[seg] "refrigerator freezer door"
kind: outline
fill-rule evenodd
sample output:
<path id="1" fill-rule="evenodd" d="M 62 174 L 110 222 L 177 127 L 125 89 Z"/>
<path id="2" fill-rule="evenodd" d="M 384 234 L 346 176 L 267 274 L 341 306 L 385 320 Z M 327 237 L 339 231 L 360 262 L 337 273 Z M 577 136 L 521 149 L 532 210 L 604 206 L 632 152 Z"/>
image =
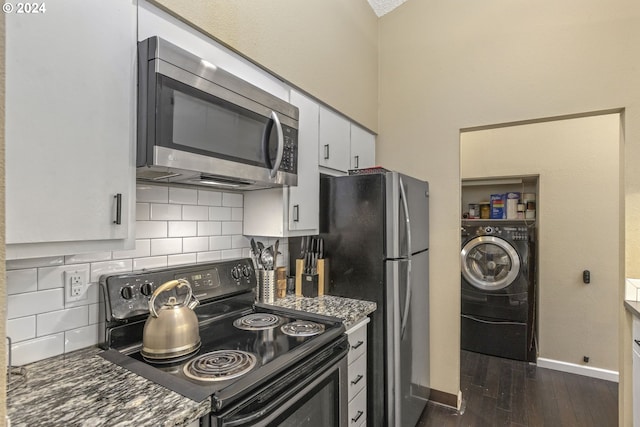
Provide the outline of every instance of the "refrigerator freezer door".
<path id="1" fill-rule="evenodd" d="M 407 260 L 387 261 L 387 296 L 388 306 L 387 327 L 390 345 L 387 349 L 388 368 L 387 373 L 387 394 L 394 397 L 388 399 L 388 415 L 387 426 L 415 426 L 425 406 L 430 393 L 429 382 L 429 334 L 428 311 L 428 250 L 415 256 L 412 261 Z M 411 277 L 411 292 L 410 305 L 404 336 L 401 331 L 402 317 L 405 310 L 404 304 L 408 289 L 407 285 L 410 271 Z"/>
<path id="2" fill-rule="evenodd" d="M 386 176 L 386 222 L 387 258 L 396 259 L 404 258 L 413 253 L 421 252 L 429 247 L 428 217 L 429 213 L 429 188 L 427 182 L 395 172 L 388 172 Z M 407 243 L 408 232 L 407 226 L 407 214 L 411 225 L 411 250 L 408 252 Z M 406 195 L 406 204 L 409 208 L 407 213 L 404 207 L 403 194 Z M 400 189 L 401 183 L 404 191 Z"/>

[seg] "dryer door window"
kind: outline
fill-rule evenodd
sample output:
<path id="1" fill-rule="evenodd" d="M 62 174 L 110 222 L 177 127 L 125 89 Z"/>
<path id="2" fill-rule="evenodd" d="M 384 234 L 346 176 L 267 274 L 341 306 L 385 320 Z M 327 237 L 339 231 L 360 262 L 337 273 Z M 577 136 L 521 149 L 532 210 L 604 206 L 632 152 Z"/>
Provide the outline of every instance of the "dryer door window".
<path id="1" fill-rule="evenodd" d="M 464 278 L 473 286 L 479 289 L 489 291 L 502 289 L 510 285 L 517 277 L 520 270 L 520 259 L 515 248 L 503 239 L 493 236 L 481 236 L 470 240 L 461 250 L 461 268 Z"/>

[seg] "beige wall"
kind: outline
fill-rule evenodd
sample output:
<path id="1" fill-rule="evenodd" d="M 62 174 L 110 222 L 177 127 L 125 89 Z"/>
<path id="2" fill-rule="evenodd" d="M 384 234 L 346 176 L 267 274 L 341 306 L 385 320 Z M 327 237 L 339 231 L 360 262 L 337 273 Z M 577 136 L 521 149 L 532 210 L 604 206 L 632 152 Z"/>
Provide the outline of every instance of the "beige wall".
<path id="1" fill-rule="evenodd" d="M 377 158 L 388 167 L 399 168 L 431 181 L 432 319 L 432 348 L 440 350 L 433 354 L 431 368 L 434 387 L 454 394 L 459 388 L 459 333 L 451 333 L 459 328 L 459 214 L 460 194 L 459 171 L 459 131 L 464 128 L 625 107 L 624 135 L 626 242 L 626 275 L 640 278 L 640 169 L 636 165 L 640 155 L 640 59 L 638 53 L 640 37 L 640 3 L 635 0 L 586 0 L 519 2 L 503 0 L 434 2 L 411 0 L 380 19 L 380 116 Z M 621 371 L 621 401 L 625 402 L 622 420 L 627 421 L 631 409 L 629 378 L 630 357 L 629 322 L 619 299 Z"/>
<path id="2" fill-rule="evenodd" d="M 619 267 L 621 237 L 619 232 L 620 206 L 619 188 L 620 114 L 605 115 L 489 129 L 462 133 L 460 142 L 462 179 L 498 176 L 539 175 L 539 192 L 536 205 L 538 246 L 538 287 L 539 357 L 614 371 L 618 371 L 618 285 L 622 279 Z M 585 268 L 591 270 L 591 284 L 582 283 L 582 272 Z M 591 362 L 584 364 L 582 356 L 589 356 Z"/>
<path id="3" fill-rule="evenodd" d="M 5 19 L 4 14 L 0 18 L 0 337 L 6 337 L 6 286 L 5 263 L 5 152 L 4 136 L 5 100 Z M 5 426 L 6 406 L 6 368 L 7 364 L 6 351 L 6 343 L 3 338 L 0 347 L 0 383 L 0 425 Z"/>
<path id="4" fill-rule="evenodd" d="M 377 81 L 378 45 L 377 18 L 365 0 L 246 0 L 242 1 L 204 0 L 195 1 L 173 0 L 152 0 L 152 2 L 226 44 L 276 74 L 373 131 L 377 131 Z"/>

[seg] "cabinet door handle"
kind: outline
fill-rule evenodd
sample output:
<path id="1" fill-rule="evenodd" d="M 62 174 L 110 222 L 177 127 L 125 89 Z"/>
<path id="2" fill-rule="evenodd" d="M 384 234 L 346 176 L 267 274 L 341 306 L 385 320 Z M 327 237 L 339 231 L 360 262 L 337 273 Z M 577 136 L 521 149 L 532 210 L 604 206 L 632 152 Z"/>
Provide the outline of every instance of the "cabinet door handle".
<path id="1" fill-rule="evenodd" d="M 636 340 L 634 340 L 636 344 L 640 346 L 640 340 L 634 339 Z"/>
<path id="2" fill-rule="evenodd" d="M 324 158 L 325 160 L 329 159 L 330 155 L 329 150 L 329 144 L 325 144 L 324 147 Z"/>
<path id="3" fill-rule="evenodd" d="M 356 385 L 358 383 L 363 379 L 363 375 L 359 375 L 355 378 L 357 379 L 352 380 L 351 383 L 352 385 Z"/>
<path id="4" fill-rule="evenodd" d="M 121 225 L 122 205 L 122 195 L 121 193 L 117 193 L 114 197 L 116 200 L 116 218 L 113 222 L 114 224 Z"/>
<path id="5" fill-rule="evenodd" d="M 352 424 L 353 423 L 356 423 L 361 417 L 363 415 L 363 411 L 358 411 L 356 416 L 351 419 Z"/>
<path id="6" fill-rule="evenodd" d="M 351 346 L 351 349 L 355 349 L 354 350 L 358 348 L 365 343 L 363 342 L 365 341 L 358 341 L 355 345 Z"/>
<path id="7" fill-rule="evenodd" d="M 357 155 L 355 156 L 354 157 L 354 161 L 355 169 L 358 169 L 359 167 L 359 156 Z"/>
<path id="8" fill-rule="evenodd" d="M 294 222 L 298 222 L 299 220 L 299 205 L 297 204 L 293 206 L 293 220 Z"/>

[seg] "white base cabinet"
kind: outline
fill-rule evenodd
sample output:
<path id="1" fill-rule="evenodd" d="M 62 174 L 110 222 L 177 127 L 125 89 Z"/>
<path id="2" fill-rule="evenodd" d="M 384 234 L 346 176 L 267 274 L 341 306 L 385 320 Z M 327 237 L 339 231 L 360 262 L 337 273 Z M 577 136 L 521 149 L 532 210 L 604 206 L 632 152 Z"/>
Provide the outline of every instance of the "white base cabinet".
<path id="1" fill-rule="evenodd" d="M 136 1 L 69 0 L 46 5 L 46 12 L 38 14 L 6 14 L 6 229 L 7 259 L 27 258 L 131 248 L 134 244 L 133 225 L 135 202 L 136 30 Z"/>
<path id="2" fill-rule="evenodd" d="M 350 349 L 347 356 L 348 370 L 348 404 L 349 427 L 358 427 L 366 424 L 367 406 L 367 325 L 370 320 L 368 317 L 346 331 L 348 337 Z"/>

